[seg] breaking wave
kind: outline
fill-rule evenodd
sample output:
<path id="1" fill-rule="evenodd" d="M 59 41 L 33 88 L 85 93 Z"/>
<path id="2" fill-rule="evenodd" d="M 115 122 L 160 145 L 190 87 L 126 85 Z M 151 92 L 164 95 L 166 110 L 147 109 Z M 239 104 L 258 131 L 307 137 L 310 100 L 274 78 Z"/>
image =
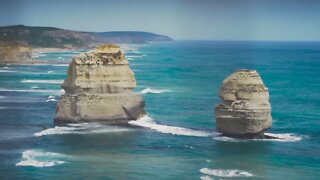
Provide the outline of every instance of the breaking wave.
<path id="1" fill-rule="evenodd" d="M 62 84 L 64 80 L 27 80 L 25 79 L 20 81 L 23 83 L 36 83 L 51 84 Z"/>
<path id="2" fill-rule="evenodd" d="M 40 137 L 41 136 L 52 135 L 71 134 L 87 134 L 104 133 L 123 132 L 129 131 L 133 131 L 133 129 L 126 128 L 114 126 L 108 126 L 103 124 L 97 123 L 82 123 L 78 124 L 67 124 L 67 126 L 54 126 L 56 127 L 46 129 L 40 132 L 34 134 L 34 136 Z"/>
<path id="3" fill-rule="evenodd" d="M 199 170 L 201 171 L 200 172 L 206 175 L 208 175 L 220 177 L 251 177 L 255 176 L 255 175 L 246 171 L 243 171 L 235 169 L 215 169 L 203 168 Z"/>
<path id="4" fill-rule="evenodd" d="M 166 133 L 174 135 L 195 136 L 200 137 L 207 137 L 213 134 L 208 132 L 203 131 L 190 129 L 186 128 L 180 127 L 171 126 L 158 124 L 151 118 L 147 115 L 146 115 L 137 120 L 131 121 L 129 121 L 129 125 L 130 124 L 137 126 L 145 127 L 150 129 L 155 130 L 162 133 Z"/>
<path id="5" fill-rule="evenodd" d="M 146 88 L 142 90 L 141 93 L 142 94 L 152 93 L 155 94 L 159 94 L 167 92 L 171 92 L 171 90 L 167 89 L 156 89 L 150 88 Z"/>
<path id="6" fill-rule="evenodd" d="M 47 100 L 45 101 L 48 102 L 52 102 L 59 101 L 55 99 L 55 96 L 48 96 Z"/>
<path id="7" fill-rule="evenodd" d="M 275 133 L 265 133 L 265 135 L 276 138 L 278 139 L 239 139 L 223 136 L 218 136 L 214 137 L 214 139 L 219 141 L 234 142 L 242 142 L 259 141 L 267 141 L 284 142 L 294 142 L 302 140 L 305 136 L 301 135 L 298 135 L 290 133 L 277 134 Z"/>
<path id="8" fill-rule="evenodd" d="M 27 150 L 22 153 L 22 160 L 15 165 L 18 166 L 24 166 L 43 167 L 49 167 L 65 163 L 66 162 L 58 159 L 65 157 L 67 156 L 59 153 L 48 152 L 44 152 L 37 150 Z"/>

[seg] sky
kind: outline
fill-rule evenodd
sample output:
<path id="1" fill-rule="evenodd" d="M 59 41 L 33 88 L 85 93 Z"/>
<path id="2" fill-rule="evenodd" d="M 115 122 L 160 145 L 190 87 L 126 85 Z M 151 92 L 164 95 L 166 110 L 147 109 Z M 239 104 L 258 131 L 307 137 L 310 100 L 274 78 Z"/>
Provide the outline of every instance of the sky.
<path id="1" fill-rule="evenodd" d="M 21 24 L 31 26 L 49 26 L 72 30 L 101 32 L 110 31 L 146 31 L 169 36 L 178 40 L 264 40 L 287 41 L 320 41 L 320 0 L 157 0 L 49 0 L 0 0 L 0 26 Z"/>

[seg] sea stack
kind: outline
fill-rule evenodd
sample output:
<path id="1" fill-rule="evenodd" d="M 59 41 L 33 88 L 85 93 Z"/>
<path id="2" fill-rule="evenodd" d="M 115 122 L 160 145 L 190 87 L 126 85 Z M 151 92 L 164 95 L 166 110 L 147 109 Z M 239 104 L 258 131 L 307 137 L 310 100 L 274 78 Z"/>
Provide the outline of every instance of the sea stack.
<path id="1" fill-rule="evenodd" d="M 84 53 L 74 57 L 68 68 L 68 75 L 61 87 L 65 90 L 65 95 L 62 96 L 57 106 L 55 121 L 57 123 L 71 122 L 73 123 L 97 121 L 101 121 L 111 123 L 125 123 L 131 120 L 135 120 L 144 115 L 145 115 L 144 106 L 144 101 L 141 95 L 133 92 L 133 90 L 136 86 L 136 82 L 134 74 L 130 68 L 129 63 L 125 57 L 119 46 L 110 44 L 98 46 L 95 50 Z"/>
<path id="2" fill-rule="evenodd" d="M 264 132 L 272 127 L 271 106 L 269 100 L 269 93 L 260 76 L 256 70 L 241 69 L 236 71 L 225 79 L 220 90 L 219 95 L 223 102 L 215 107 L 216 123 L 217 131 L 227 136 L 242 138 L 264 138 Z"/>

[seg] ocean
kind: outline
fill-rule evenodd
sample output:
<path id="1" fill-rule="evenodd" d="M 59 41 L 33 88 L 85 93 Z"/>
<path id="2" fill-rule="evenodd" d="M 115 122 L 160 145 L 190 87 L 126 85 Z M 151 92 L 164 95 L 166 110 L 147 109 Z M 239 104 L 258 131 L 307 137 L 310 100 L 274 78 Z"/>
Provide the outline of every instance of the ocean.
<path id="1" fill-rule="evenodd" d="M 68 65 L 72 57 L 81 52 L 55 52 L 34 54 L 35 59 L 47 60 L 47 64 L 35 65 L 0 65 L 0 179 L 165 179 L 266 179 L 319 179 L 320 169 L 320 42 L 267 42 L 179 41 L 169 43 L 163 43 L 136 45 L 122 45 L 135 75 L 138 85 L 135 91 L 145 97 L 147 115 L 137 121 L 131 121 L 129 126 L 121 127 L 95 123 L 69 124 L 65 126 L 55 126 L 53 122 L 57 102 L 62 92 L 60 85 L 66 77 Z M 272 108 L 273 126 L 268 132 L 282 140 L 241 140 L 223 137 L 215 131 L 214 106 L 220 102 L 218 92 L 223 80 L 236 69 L 256 69 L 269 89 Z"/>

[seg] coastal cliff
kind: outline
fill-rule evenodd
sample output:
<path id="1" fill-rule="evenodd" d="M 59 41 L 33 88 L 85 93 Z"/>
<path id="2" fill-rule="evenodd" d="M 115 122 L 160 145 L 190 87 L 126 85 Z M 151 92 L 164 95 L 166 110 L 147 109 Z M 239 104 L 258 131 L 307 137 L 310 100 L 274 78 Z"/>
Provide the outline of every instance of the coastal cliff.
<path id="1" fill-rule="evenodd" d="M 32 63 L 32 48 L 25 43 L 19 42 L 1 42 L 0 40 L 0 64 L 17 64 Z"/>
<path id="2" fill-rule="evenodd" d="M 133 90 L 136 86 L 134 74 L 130 68 L 129 64 L 119 46 L 108 44 L 110 45 L 101 45 L 94 50 L 75 56 L 69 66 L 67 78 L 62 85 L 62 87 L 65 91 L 65 95 L 62 96 L 57 106 L 55 121 L 56 123 L 65 122 L 101 121 L 113 123 L 122 123 L 137 119 L 145 114 L 144 107 L 144 101 L 141 95 L 133 92 Z"/>
<path id="3" fill-rule="evenodd" d="M 94 47 L 98 44 L 107 43 L 147 43 L 154 42 L 173 41 L 170 37 L 147 32 L 131 31 L 125 31 L 103 32 L 84 32 L 61 29 L 53 27 L 35 27 L 20 25 L 16 25 L 14 26 L 8 26 L 0 27 L 0 41 L 12 42 L 17 41 L 24 42 L 28 44 L 34 48 L 65 48 L 69 49 L 78 48 L 89 48 Z"/>
<path id="4" fill-rule="evenodd" d="M 269 93 L 260 76 L 255 70 L 237 70 L 225 79 L 220 90 L 219 95 L 223 102 L 215 107 L 216 123 L 217 131 L 225 135 L 229 136 L 249 138 L 264 138 L 264 132 L 271 127 L 272 123 L 271 110 L 271 106 L 269 100 Z"/>

